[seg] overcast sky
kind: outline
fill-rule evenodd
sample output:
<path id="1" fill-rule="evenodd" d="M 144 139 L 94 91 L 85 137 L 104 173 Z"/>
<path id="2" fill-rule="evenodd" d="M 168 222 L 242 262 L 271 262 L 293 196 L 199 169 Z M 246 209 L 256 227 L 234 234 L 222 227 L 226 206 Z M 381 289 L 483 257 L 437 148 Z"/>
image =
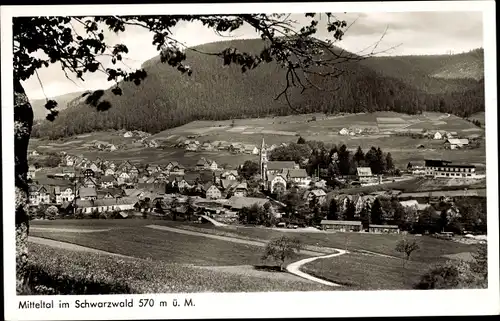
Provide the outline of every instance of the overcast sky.
<path id="1" fill-rule="evenodd" d="M 374 13 L 361 13 L 337 14 L 337 18 L 346 20 L 348 24 L 354 22 L 347 32 L 343 40 L 336 44 L 347 50 L 358 53 L 365 49 L 364 53 L 369 53 L 373 44 L 387 31 L 381 43 L 376 47 L 376 52 L 381 52 L 385 55 L 410 55 L 443 54 L 450 51 L 456 53 L 467 51 L 483 46 L 482 12 L 428 12 Z M 107 88 L 112 84 L 106 81 L 106 77 L 103 73 L 87 74 L 85 82 L 75 81 L 74 83 L 66 78 L 59 65 L 55 64 L 39 70 L 39 75 L 42 81 L 45 93 L 49 98 L 71 92 Z M 125 63 L 129 68 L 139 68 L 144 61 L 157 55 L 156 47 L 151 44 L 153 35 L 139 27 L 128 27 L 126 32 L 118 36 L 110 32 L 105 32 L 107 44 L 124 43 L 129 49 Z M 188 46 L 192 46 L 210 42 L 232 39 L 257 38 L 256 32 L 247 26 L 243 26 L 228 37 L 221 37 L 212 30 L 195 23 L 183 23 L 178 25 L 173 29 L 174 37 Z M 39 82 L 35 75 L 23 84 L 30 99 L 45 98 Z M 328 34 L 325 28 L 320 28 L 317 36 L 324 39 Z M 297 20 L 300 27 L 300 21 L 306 21 L 302 15 L 292 15 L 292 19 Z M 104 65 L 110 64 L 108 60 L 103 60 Z M 320 25 L 326 20 L 323 15 Z"/>

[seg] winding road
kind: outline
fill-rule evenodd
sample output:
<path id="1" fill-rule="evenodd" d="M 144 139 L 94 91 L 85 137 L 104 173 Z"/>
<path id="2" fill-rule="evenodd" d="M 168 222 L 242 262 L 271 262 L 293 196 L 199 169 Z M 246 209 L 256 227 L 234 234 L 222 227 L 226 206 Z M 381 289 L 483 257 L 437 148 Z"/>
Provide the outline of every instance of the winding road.
<path id="1" fill-rule="evenodd" d="M 342 255 L 349 252 L 345 250 L 337 249 L 338 253 L 328 255 L 309 258 L 305 259 L 290 264 L 285 268 L 288 272 L 308 280 L 316 282 L 324 285 L 336 287 L 341 286 L 341 285 L 315 277 L 311 275 L 304 272 L 300 271 L 300 267 L 306 264 L 314 261 L 318 259 L 323 259 L 330 258 Z"/>

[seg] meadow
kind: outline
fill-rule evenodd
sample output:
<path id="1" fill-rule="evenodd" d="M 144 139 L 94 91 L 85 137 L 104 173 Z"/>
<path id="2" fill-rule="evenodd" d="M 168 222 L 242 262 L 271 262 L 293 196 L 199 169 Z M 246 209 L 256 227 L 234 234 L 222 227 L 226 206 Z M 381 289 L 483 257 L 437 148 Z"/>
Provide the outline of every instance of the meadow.
<path id="1" fill-rule="evenodd" d="M 459 163 L 467 162 L 484 169 L 486 160 L 484 142 L 480 148 L 465 150 L 444 150 L 443 141 L 424 138 L 413 138 L 399 133 L 404 131 L 420 133 L 424 130 L 456 131 L 459 136 L 466 137 L 471 134 L 483 134 L 484 130 L 465 120 L 453 115 L 427 112 L 420 115 L 409 115 L 392 112 L 377 112 L 366 114 L 352 114 L 338 115 L 312 114 L 246 119 L 239 119 L 223 121 L 197 121 L 152 135 L 149 139 L 153 139 L 162 144 L 163 148 L 148 148 L 132 142 L 134 138 L 123 137 L 123 132 L 106 131 L 70 137 L 56 141 L 31 139 L 29 150 L 36 149 L 40 151 L 68 151 L 94 159 L 98 157 L 115 161 L 128 160 L 134 162 L 165 164 L 173 160 L 178 161 L 187 166 L 192 166 L 202 157 L 215 160 L 218 164 L 227 164 L 234 167 L 248 160 L 258 160 L 258 155 L 234 154 L 224 151 L 209 151 L 189 152 L 171 146 L 192 136 L 201 142 L 224 141 L 260 145 L 264 137 L 267 145 L 296 142 L 300 135 L 307 140 L 316 140 L 339 145 L 345 144 L 354 152 L 359 145 L 365 152 L 373 146 L 381 147 L 386 152 L 391 152 L 396 166 L 405 168 L 408 163 L 422 164 L 425 158 L 444 159 Z M 123 146 L 114 152 L 94 150 L 88 147 L 92 141 L 103 141 Z M 338 131 L 343 128 L 365 130 L 366 133 L 354 136 L 341 136 Z M 416 148 L 420 145 L 425 145 L 421 150 Z"/>
<path id="2" fill-rule="evenodd" d="M 208 272 L 212 280 L 216 276 L 236 281 L 238 276 L 246 278 L 242 286 L 248 287 L 247 278 L 269 278 L 272 282 L 264 286 L 254 285 L 249 291 L 305 289 L 325 289 L 308 284 L 302 284 L 301 279 L 283 279 L 274 274 L 254 275 L 255 271 L 247 273 L 252 266 L 262 265 L 267 262 L 261 261 L 262 247 L 214 239 L 203 236 L 188 235 L 149 228 L 147 226 L 152 224 L 212 235 L 221 236 L 264 243 L 272 239 L 283 235 L 298 238 L 307 249 L 323 251 L 334 248 L 347 249 L 350 253 L 333 258 L 320 259 L 305 265 L 301 268 L 304 272 L 344 285 L 339 290 L 410 289 L 424 272 L 436 264 L 446 263 L 450 255 L 461 256 L 476 250 L 476 246 L 458 243 L 426 236 L 406 236 L 417 241 L 421 248 L 412 255 L 410 261 L 403 267 L 400 253 L 395 251 L 396 244 L 404 236 L 387 234 L 307 232 L 240 226 L 216 227 L 211 225 L 148 219 L 107 220 L 91 219 L 77 220 L 65 219 L 52 221 L 32 221 L 30 235 L 75 244 L 131 257 L 119 260 L 140 260 L 133 264 L 145 265 L 147 271 L 157 269 L 156 265 L 161 266 L 171 266 L 169 273 L 181 273 L 179 266 L 183 267 L 182 277 L 187 278 L 188 273 L 193 273 L 195 279 Z M 117 260 L 119 259 L 104 258 L 90 263 L 80 263 L 87 268 L 95 265 L 109 272 L 107 268 L 101 265 L 102 260 Z M 67 256 L 76 256 L 65 250 L 56 255 L 58 261 Z M 292 259 L 299 260 L 310 256 L 305 251 Z M 187 282 L 187 288 L 194 282 L 200 287 L 206 285 L 200 280 Z M 228 289 L 229 285 L 221 284 L 217 291 Z M 162 285 L 167 286 L 173 282 L 169 281 Z M 209 287 L 217 284 L 210 282 Z M 36 248 L 42 245 L 33 244 Z M 82 254 L 78 260 L 83 260 Z"/>

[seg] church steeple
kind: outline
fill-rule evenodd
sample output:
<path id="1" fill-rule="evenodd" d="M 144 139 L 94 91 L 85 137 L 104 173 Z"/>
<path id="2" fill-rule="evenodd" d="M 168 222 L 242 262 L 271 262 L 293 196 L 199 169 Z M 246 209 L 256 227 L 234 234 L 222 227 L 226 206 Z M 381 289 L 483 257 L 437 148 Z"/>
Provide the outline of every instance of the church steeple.
<path id="1" fill-rule="evenodd" d="M 261 179 L 264 181 L 266 181 L 267 177 L 267 151 L 266 151 L 264 138 L 263 137 L 260 151 L 260 165 Z"/>

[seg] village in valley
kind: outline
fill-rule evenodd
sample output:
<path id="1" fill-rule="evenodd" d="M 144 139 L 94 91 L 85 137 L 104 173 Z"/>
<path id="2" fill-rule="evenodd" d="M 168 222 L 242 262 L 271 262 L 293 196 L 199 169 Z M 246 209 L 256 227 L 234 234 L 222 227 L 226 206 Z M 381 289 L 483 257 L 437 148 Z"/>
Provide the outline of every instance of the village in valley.
<path id="1" fill-rule="evenodd" d="M 495 126 L 486 111 L 482 14 L 453 13 L 448 23 L 442 11 L 394 13 L 362 13 L 359 18 L 367 23 L 351 27 L 346 21 L 357 22 L 357 15 L 345 13 L 346 22 L 329 13 L 277 14 L 194 15 L 62 17 L 18 17 L 14 19 L 15 107 L 15 151 L 17 294 L 44 295 L 316 291 L 351 290 L 473 289 L 488 288 L 487 220 L 487 174 L 486 129 Z M 372 23 L 383 37 L 373 44 L 374 53 L 360 54 L 352 43 L 365 44 L 354 35 L 344 49 L 342 28 L 364 36 Z M 443 27 L 473 19 L 473 42 L 459 47 L 462 38 Z M 386 37 L 393 37 L 389 45 L 405 40 L 410 29 L 426 40 L 376 53 Z M 193 43 L 181 46 L 171 29 L 192 27 Z M 237 29 L 249 38 L 204 37 Z M 40 28 L 53 35 L 57 42 L 46 44 L 47 37 L 34 37 Z M 78 88 L 66 85 L 68 77 L 76 77 Z M 45 52 L 50 60 L 33 56 L 37 51 Z M 396 28 L 387 34 L 386 23 Z M 429 31 L 417 27 L 430 23 Z"/>
<path id="2" fill-rule="evenodd" d="M 449 221 L 460 215 L 452 197 L 467 195 L 467 186 L 485 180 L 485 173 L 478 173 L 474 164 L 459 164 L 445 160 L 427 159 L 420 163 L 409 163 L 403 168 L 396 168 L 392 156 L 374 147 L 365 154 L 361 148 L 350 154 L 345 145 L 328 149 L 323 142 L 307 141 L 300 136 L 296 143 L 267 144 L 263 138 L 260 145 L 219 141 L 199 143 L 196 136 L 188 136 L 185 140 L 175 143 L 174 147 L 184 149 L 188 152 L 217 150 L 234 154 L 254 155 L 255 159 L 234 166 L 222 164 L 201 156 L 195 164 L 189 166 L 177 160 L 165 161 L 161 164 L 131 162 L 127 160 L 111 161 L 99 156 L 93 159 L 63 151 L 50 155 L 57 160 L 47 172 L 35 159 L 42 156 L 36 149 L 31 152 L 33 161 L 29 168 L 31 183 L 30 202 L 38 218 L 54 219 L 58 217 L 105 218 L 155 217 L 164 219 L 219 224 L 249 224 L 292 229 L 303 228 L 331 231 L 345 231 L 387 233 L 436 233 L 449 237 L 451 231 L 463 237 L 465 229 L 443 225 L 429 216 L 424 223 L 419 216 L 424 212 L 433 217 L 447 216 Z M 444 149 L 464 149 L 469 143 L 469 138 L 457 138 L 457 132 L 424 131 L 418 135 L 441 143 Z M 126 131 L 122 134 L 124 138 L 139 137 L 144 147 L 159 149 L 156 140 L 143 141 L 151 135 L 138 131 Z M 406 187 L 421 181 L 445 183 L 416 193 L 405 192 Z M 359 136 L 363 130 L 351 131 L 343 127 L 337 135 Z M 446 181 L 458 181 L 458 188 L 446 191 Z M 98 148 L 111 145 L 110 153 L 116 149 L 114 145 L 100 142 L 92 144 Z M 470 190 L 468 196 L 478 196 L 476 191 Z M 470 137 L 473 142 L 479 139 L 476 135 Z M 374 202 L 377 213 L 373 214 Z"/>

